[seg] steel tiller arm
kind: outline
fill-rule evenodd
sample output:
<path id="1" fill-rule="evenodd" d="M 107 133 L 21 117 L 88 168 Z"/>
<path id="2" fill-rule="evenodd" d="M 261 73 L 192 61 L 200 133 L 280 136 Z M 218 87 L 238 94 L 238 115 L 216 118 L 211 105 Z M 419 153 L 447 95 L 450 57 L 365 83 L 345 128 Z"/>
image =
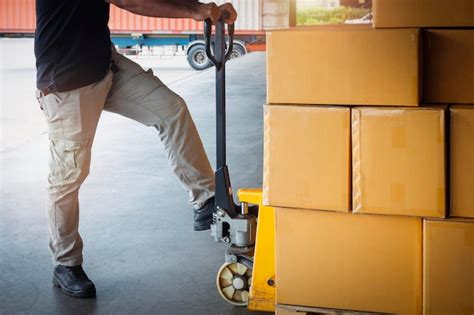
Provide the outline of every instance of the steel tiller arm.
<path id="1" fill-rule="evenodd" d="M 228 45 L 226 39 L 226 25 L 224 21 L 225 17 L 223 17 L 216 23 L 215 30 L 215 40 L 213 44 L 211 43 L 212 27 L 212 21 L 206 20 L 204 24 L 204 31 L 207 56 L 215 66 L 216 70 L 216 139 L 217 154 L 216 157 L 217 165 L 215 175 L 216 192 L 215 195 L 216 211 L 224 211 L 232 218 L 236 217 L 239 213 L 237 207 L 234 202 L 232 192 L 228 168 L 226 162 L 226 93 L 225 70 L 226 61 L 230 57 L 233 47 L 234 25 L 228 25 L 227 29 L 229 36 Z"/>

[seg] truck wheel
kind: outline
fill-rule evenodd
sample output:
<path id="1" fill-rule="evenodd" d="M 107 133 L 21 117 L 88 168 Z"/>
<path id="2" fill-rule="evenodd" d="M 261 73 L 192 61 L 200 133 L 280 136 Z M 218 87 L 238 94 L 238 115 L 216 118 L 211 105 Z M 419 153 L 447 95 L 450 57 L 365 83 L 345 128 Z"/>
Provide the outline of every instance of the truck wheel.
<path id="1" fill-rule="evenodd" d="M 246 54 L 244 48 L 239 45 L 234 45 L 233 50 L 230 56 L 230 59 L 232 59 L 240 57 Z"/>
<path id="2" fill-rule="evenodd" d="M 212 64 L 206 54 L 204 45 L 196 45 L 189 49 L 189 50 L 187 54 L 187 58 L 188 62 L 193 69 L 198 70 L 203 70 L 210 67 Z"/>

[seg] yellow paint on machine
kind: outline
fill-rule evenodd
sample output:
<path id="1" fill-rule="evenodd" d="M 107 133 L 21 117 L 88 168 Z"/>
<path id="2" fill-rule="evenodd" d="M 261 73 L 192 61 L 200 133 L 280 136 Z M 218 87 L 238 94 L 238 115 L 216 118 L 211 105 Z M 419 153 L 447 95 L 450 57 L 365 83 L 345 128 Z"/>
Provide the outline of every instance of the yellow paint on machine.
<path id="1" fill-rule="evenodd" d="M 470 315 L 474 314 L 474 220 L 470 219 L 451 219 L 447 220 L 424 220 L 424 315 L 440 315 L 449 314 Z"/>
<path id="2" fill-rule="evenodd" d="M 353 213 L 363 213 L 431 217 L 446 217 L 446 171 L 445 106 L 436 107 L 404 108 L 394 108 L 358 107 L 352 109 L 352 131 Z"/>
<path id="3" fill-rule="evenodd" d="M 252 281 L 250 288 L 248 309 L 255 311 L 269 311 L 271 312 L 275 310 L 275 287 L 276 283 L 275 278 L 275 227 L 274 208 L 262 205 L 262 189 L 241 189 L 238 192 L 239 201 L 259 205 L 259 209 L 255 249 L 254 254 L 254 261 Z"/>

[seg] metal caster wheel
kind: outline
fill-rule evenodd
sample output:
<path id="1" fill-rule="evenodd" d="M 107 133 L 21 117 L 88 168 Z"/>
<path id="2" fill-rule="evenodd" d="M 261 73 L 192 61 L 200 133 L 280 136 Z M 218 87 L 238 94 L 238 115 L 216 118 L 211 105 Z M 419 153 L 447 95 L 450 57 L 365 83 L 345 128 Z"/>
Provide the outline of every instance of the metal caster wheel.
<path id="1" fill-rule="evenodd" d="M 249 289 L 253 270 L 240 263 L 224 263 L 218 272 L 216 282 L 218 291 L 223 298 L 225 300 L 231 304 L 238 306 L 244 306 L 248 305 Z"/>

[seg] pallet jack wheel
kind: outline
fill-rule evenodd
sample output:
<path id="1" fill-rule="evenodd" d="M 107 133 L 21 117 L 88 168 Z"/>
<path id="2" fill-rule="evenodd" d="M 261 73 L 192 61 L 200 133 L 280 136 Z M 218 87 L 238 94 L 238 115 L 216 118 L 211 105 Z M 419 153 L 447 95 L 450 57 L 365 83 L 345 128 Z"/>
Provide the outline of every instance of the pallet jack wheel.
<path id="1" fill-rule="evenodd" d="M 231 263 L 224 263 L 218 272 L 216 282 L 218 291 L 223 298 L 225 300 L 231 304 L 238 306 L 247 306 L 248 304 L 249 291 L 252 275 L 252 269 L 249 268 L 242 264 L 237 262 Z"/>

